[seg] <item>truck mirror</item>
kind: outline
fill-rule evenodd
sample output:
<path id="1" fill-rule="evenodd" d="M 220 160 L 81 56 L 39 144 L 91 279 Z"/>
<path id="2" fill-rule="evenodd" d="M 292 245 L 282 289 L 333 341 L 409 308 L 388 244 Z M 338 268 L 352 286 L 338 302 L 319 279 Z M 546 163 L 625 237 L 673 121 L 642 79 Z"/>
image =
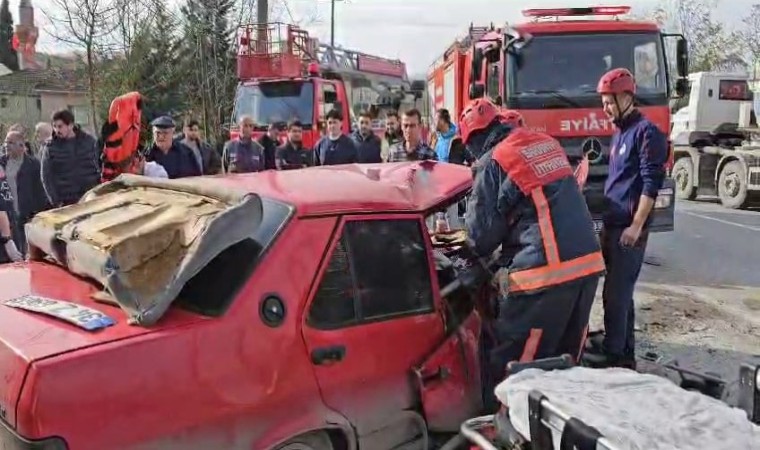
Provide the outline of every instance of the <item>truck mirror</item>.
<path id="1" fill-rule="evenodd" d="M 677 69 L 679 77 L 687 77 L 689 68 L 688 53 L 688 47 L 687 42 L 685 38 L 682 37 L 678 39 L 676 47 Z"/>
<path id="2" fill-rule="evenodd" d="M 689 82 L 687 78 L 680 78 L 676 80 L 675 89 L 675 94 L 676 98 L 682 98 L 688 93 L 689 87 Z"/>
<path id="3" fill-rule="evenodd" d="M 503 106 L 503 100 L 501 96 L 499 95 L 498 95 L 494 98 L 493 103 L 497 106 Z"/>
<path id="4" fill-rule="evenodd" d="M 332 104 L 337 102 L 337 94 L 336 92 L 328 91 L 324 91 L 324 102 L 328 104 Z"/>
<path id="5" fill-rule="evenodd" d="M 484 84 L 475 82 L 474 82 L 470 84 L 469 97 L 471 100 L 474 99 L 481 98 L 484 96 L 485 92 L 485 88 Z"/>

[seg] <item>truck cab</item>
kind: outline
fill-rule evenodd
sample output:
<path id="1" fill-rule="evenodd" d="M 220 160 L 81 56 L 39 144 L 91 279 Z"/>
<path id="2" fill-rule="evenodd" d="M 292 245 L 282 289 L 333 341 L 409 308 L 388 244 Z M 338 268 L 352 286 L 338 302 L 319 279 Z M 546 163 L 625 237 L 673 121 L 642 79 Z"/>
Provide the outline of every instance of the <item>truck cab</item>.
<path id="1" fill-rule="evenodd" d="M 474 39 L 470 54 L 466 93 L 469 98 L 488 96 L 500 105 L 521 112 L 528 127 L 546 133 L 558 139 L 567 152 L 571 163 L 576 164 L 585 158 L 591 164 L 584 192 L 596 226 L 601 227 L 604 183 L 607 177 L 610 154 L 609 143 L 615 127 L 604 113 L 596 87 L 601 76 L 609 70 L 620 67 L 630 69 L 637 81 L 636 104 L 640 111 L 668 136 L 670 131 L 669 98 L 683 95 L 686 84 L 686 44 L 682 36 L 664 34 L 654 23 L 620 19 L 631 7 L 608 7 L 533 9 L 522 11 L 529 21 L 498 29 L 493 28 Z M 656 202 L 650 227 L 652 231 L 672 231 L 674 227 L 674 204 L 673 181 L 667 178 Z M 675 61 L 667 58 L 666 45 L 670 39 L 674 39 Z M 677 67 L 671 68 L 671 62 L 676 62 Z"/>
<path id="2" fill-rule="evenodd" d="M 384 133 L 384 119 L 387 111 L 420 108 L 423 93 L 418 84 L 409 81 L 405 64 L 400 61 L 367 54 L 321 43 L 299 27 L 280 23 L 262 25 L 243 25 L 238 32 L 237 74 L 240 81 L 236 93 L 231 128 L 232 136 L 236 136 L 236 124 L 241 115 L 251 116 L 257 125 L 256 134 L 263 134 L 271 123 L 284 123 L 297 118 L 304 126 L 304 147 L 311 149 L 324 133 L 324 117 L 332 109 L 340 110 L 343 115 L 343 132 L 349 135 L 360 111 L 367 111 L 375 116 L 378 134 Z"/>

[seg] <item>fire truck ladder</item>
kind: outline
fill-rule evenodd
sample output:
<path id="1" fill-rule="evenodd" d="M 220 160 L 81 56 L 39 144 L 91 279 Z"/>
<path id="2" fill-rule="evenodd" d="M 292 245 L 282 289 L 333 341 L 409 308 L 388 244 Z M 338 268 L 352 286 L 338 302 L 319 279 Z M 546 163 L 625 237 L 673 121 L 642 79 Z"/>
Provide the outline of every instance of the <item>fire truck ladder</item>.
<path id="1" fill-rule="evenodd" d="M 335 46 L 320 43 L 317 47 L 316 55 L 320 68 L 340 73 L 351 72 L 365 73 L 399 78 L 406 82 L 408 78 L 405 64 L 399 60 L 390 59 L 350 50 Z"/>

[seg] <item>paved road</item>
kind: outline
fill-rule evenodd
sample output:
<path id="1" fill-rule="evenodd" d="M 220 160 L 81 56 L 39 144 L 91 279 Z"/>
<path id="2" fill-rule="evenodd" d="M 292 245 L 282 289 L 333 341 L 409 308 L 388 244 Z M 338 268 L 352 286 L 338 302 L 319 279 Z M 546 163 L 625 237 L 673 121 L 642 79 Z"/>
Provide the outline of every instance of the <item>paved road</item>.
<path id="1" fill-rule="evenodd" d="M 648 248 L 648 261 L 659 265 L 644 264 L 641 281 L 698 286 L 745 286 L 760 287 L 760 211 L 737 211 L 727 209 L 716 203 L 707 201 L 679 201 L 676 206 L 676 231 L 667 233 L 658 233 L 651 236 Z"/>

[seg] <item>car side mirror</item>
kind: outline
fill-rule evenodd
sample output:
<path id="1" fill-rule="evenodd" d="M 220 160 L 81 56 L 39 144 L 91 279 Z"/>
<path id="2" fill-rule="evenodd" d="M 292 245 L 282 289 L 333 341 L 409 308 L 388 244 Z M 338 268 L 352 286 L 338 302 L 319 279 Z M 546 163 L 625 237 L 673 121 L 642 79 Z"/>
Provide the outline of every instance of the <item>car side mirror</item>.
<path id="1" fill-rule="evenodd" d="M 485 94 L 485 88 L 484 84 L 475 82 L 471 84 L 469 92 L 469 97 L 472 101 L 472 99 L 482 98 Z"/>

